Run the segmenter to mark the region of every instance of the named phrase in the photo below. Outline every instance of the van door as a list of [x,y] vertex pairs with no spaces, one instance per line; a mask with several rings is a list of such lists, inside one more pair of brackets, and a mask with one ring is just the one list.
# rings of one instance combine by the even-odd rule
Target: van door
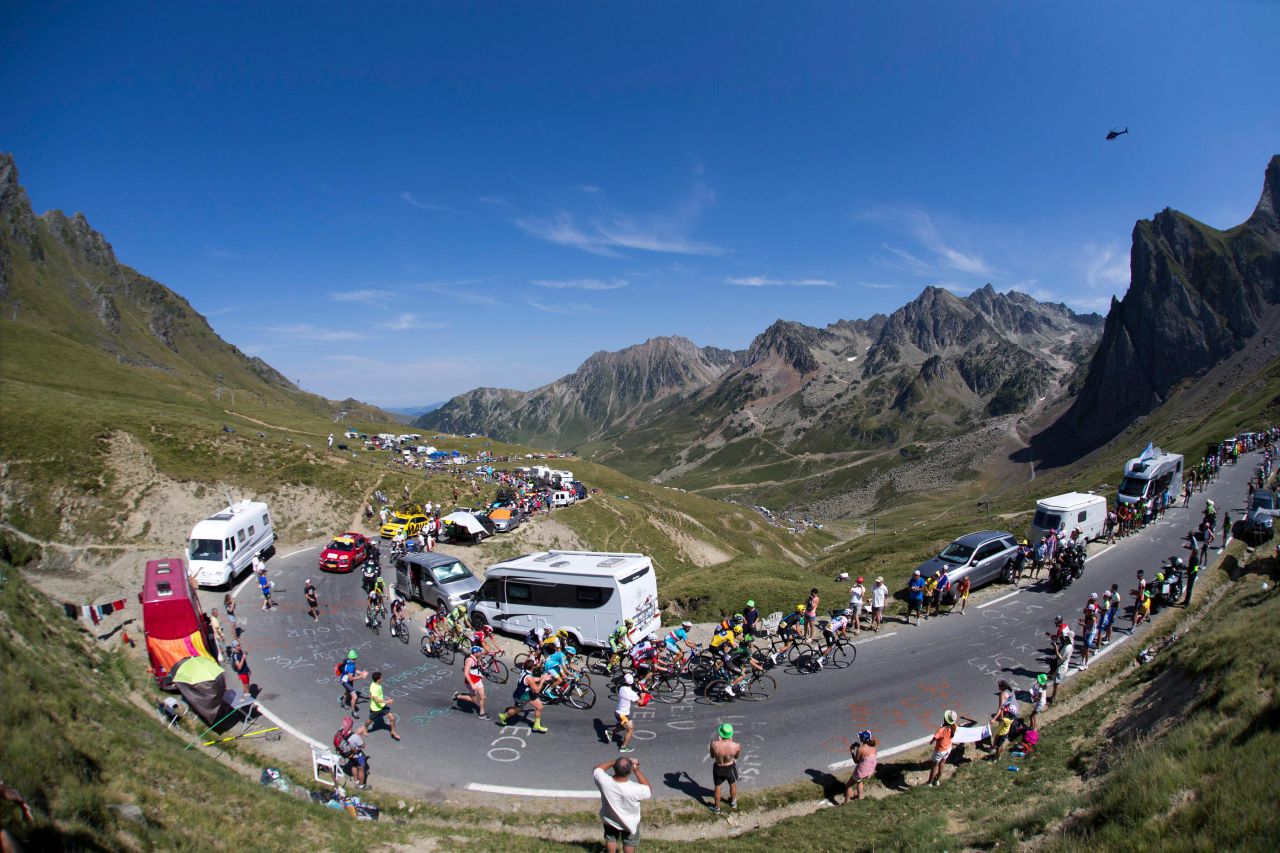
[[414,585],[412,579],[410,567],[403,558],[397,558],[395,562],[395,589],[401,596],[411,600],[417,597],[420,601],[420,594],[415,595]]

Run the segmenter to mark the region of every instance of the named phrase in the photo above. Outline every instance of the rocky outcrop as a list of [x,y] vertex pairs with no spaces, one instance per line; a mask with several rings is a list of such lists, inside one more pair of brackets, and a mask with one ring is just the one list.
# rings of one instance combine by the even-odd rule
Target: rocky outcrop
[[1100,445],[1138,417],[1160,405],[1177,385],[1200,375],[1237,351],[1257,332],[1264,316],[1280,304],[1280,225],[1276,219],[1280,191],[1280,156],[1273,157],[1267,167],[1262,194],[1254,213],[1243,224],[1222,232],[1168,208],[1151,219],[1139,221],[1133,231],[1130,287],[1122,300],[1112,300],[1101,340],[1074,405],[1044,436],[1061,448],[1085,449]]

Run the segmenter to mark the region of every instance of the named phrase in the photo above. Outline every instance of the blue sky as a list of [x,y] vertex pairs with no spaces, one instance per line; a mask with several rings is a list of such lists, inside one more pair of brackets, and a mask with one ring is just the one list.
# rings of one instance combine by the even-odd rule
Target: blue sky
[[[778,316],[818,325],[895,309],[930,283],[965,292],[986,282],[1100,311],[1125,288],[1132,223],[1170,205],[1222,228],[1243,220],[1256,202],[1267,157],[1280,151],[1274,56],[1280,3],[1018,3],[592,3],[230,4],[5,3],[0,43],[0,149],[13,151],[36,209],[83,210],[124,261],[183,293],[227,339],[321,394],[398,405],[437,401],[480,384],[530,388],[570,371],[592,352],[677,333],[701,343],[740,349]],[[1104,143],[1106,130],[1127,125],[1132,134]]]

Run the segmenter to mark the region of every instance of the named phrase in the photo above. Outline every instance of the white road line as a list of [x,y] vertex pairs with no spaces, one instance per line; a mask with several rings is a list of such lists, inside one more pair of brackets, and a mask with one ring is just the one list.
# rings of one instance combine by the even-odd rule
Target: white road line
[[281,556],[280,559],[286,559],[297,555],[320,547],[319,544],[302,548]]
[[595,790],[585,791],[543,789],[495,785],[479,783],[468,783],[465,789],[473,791],[506,795],[535,797],[542,798],[562,798],[593,799],[599,797],[599,792]]
[[1001,602],[1011,598],[1019,594],[1023,590],[1019,589],[1005,595],[977,606],[977,609],[981,609]]
[[878,634],[867,639],[855,641],[855,645],[859,645],[894,636],[900,632],[894,631],[881,635]]
[[[926,736],[921,738],[886,749],[878,750],[878,757],[883,758],[898,754],[927,744],[932,741],[932,736]],[[839,769],[853,766],[855,762],[851,759],[830,764],[829,769]]]
[[1120,543],[1116,542],[1103,549],[1096,554],[1088,556],[1088,559],[1096,559],[1116,547]]
[[[1111,651],[1133,636],[1132,634],[1127,634],[1114,640],[1106,646],[1091,655],[1090,662],[1095,661]],[[1077,667],[1068,671],[1063,679],[1069,678],[1083,671]]]
[[237,598],[242,589],[252,580],[253,580],[257,577],[251,571],[238,586],[235,588],[231,594],[233,599]]
[[332,752],[332,745],[327,747],[323,744],[311,738],[292,726],[276,715],[259,702],[255,707],[263,715],[284,731],[314,748],[324,752]]

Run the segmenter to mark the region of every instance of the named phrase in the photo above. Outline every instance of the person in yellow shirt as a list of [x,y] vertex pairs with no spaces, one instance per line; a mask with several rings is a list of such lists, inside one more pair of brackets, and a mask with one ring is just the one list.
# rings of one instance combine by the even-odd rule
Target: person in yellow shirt
[[372,675],[369,691],[369,705],[370,717],[368,728],[370,732],[380,725],[385,725],[389,730],[391,737],[397,741],[401,740],[395,729],[396,715],[390,712],[390,706],[395,699],[385,697],[384,688],[381,682],[382,676],[381,671],[375,671]]

